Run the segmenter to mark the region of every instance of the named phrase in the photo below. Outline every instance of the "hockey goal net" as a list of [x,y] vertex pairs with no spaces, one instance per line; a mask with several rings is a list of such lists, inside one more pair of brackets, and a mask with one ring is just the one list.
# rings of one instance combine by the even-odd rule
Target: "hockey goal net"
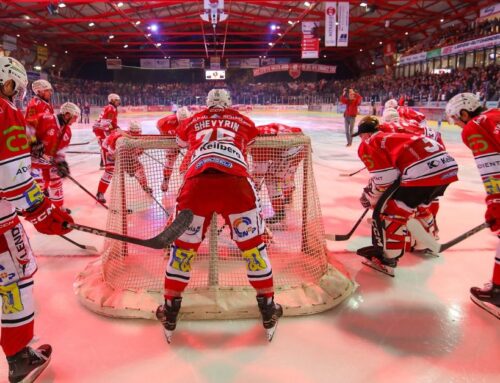
[[[268,220],[268,254],[272,263],[277,302],[283,305],[286,315],[302,315],[320,312],[337,305],[353,291],[354,283],[343,273],[329,263],[319,202],[312,166],[310,139],[304,135],[281,135],[270,137],[259,137],[248,153],[248,159],[259,195],[264,217]],[[156,235],[169,223],[174,212],[176,196],[182,181],[183,152],[176,156],[176,140],[160,136],[142,136],[135,138],[120,138],[117,147],[106,230],[141,238],[150,238]],[[77,278],[75,288],[81,302],[91,310],[104,315],[117,317],[153,318],[156,307],[163,302],[164,275],[169,249],[155,250],[113,240],[106,240],[101,258],[91,263]],[[184,296],[181,314],[186,319],[243,318],[258,317],[255,293],[246,278],[246,265],[230,236],[229,230],[220,216],[214,216],[203,242],[192,264],[191,279]],[[167,191],[162,191],[166,161],[173,165]],[[243,225],[240,230],[252,230]]]

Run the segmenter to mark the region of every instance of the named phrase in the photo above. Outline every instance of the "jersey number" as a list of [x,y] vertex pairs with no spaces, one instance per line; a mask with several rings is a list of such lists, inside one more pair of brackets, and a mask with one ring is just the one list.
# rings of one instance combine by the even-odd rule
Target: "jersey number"
[[435,141],[425,137],[423,137],[421,138],[424,143],[425,143],[424,148],[427,152],[432,153],[439,151],[441,149],[439,144]]
[[[229,141],[233,141],[236,134],[232,131],[221,128],[215,128],[216,134],[216,139],[217,141],[222,140]],[[212,132],[215,130],[211,128],[207,129],[205,129],[200,131],[196,133],[196,140],[200,140],[201,138],[202,143],[207,143],[211,140]]]

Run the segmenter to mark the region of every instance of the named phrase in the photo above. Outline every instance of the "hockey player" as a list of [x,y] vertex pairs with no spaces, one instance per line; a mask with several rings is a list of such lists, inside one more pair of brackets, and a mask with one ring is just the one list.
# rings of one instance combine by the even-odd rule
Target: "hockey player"
[[[99,182],[96,198],[99,202],[106,203],[104,195],[110,183],[113,176],[115,165],[115,152],[118,139],[125,136],[137,136],[142,134],[142,129],[139,122],[135,121],[131,121],[129,127],[128,133],[118,129],[114,130],[103,142],[102,146],[106,157],[105,164],[106,162],[105,170]],[[128,149],[130,153],[127,152],[127,162],[125,171],[131,176],[136,178],[144,191],[149,194],[153,194],[153,190],[148,185],[146,176],[143,165],[140,163],[139,158],[143,153],[142,149],[136,148],[138,149]]]
[[[177,129],[182,122],[189,118],[191,114],[187,107],[181,107],[175,113],[162,118],[157,123],[157,128],[161,135],[164,135],[170,137],[175,138]],[[181,150],[177,147],[173,148],[165,149],[165,163],[163,173],[163,179],[161,189],[164,192],[168,192],[169,182],[176,159]]]
[[61,209],[64,204],[64,200],[62,184],[62,179],[70,174],[69,166],[65,158],[65,151],[69,144],[72,135],[71,126],[80,117],[80,109],[74,103],[68,102],[61,105],[60,113],[56,115],[44,114],[39,116],[36,139],[43,144],[43,156],[32,155],[32,175],[42,189],[53,203]]
[[458,180],[457,175],[458,167],[455,161],[438,142],[423,136],[419,136],[402,133],[385,133],[379,130],[379,122],[374,116],[366,116],[360,122],[355,136],[359,135],[362,141],[358,149],[358,154],[372,176],[367,187],[364,188],[360,201],[364,208],[375,207],[372,226],[372,246],[358,249],[357,254],[367,258],[371,263],[370,265],[385,273],[392,275],[399,258],[404,254],[407,231],[406,223],[415,213],[419,205],[428,204],[437,197],[442,195],[449,184]]
[[[462,138],[465,145],[470,148],[473,154],[486,191],[486,203],[487,207],[485,219],[490,225],[490,230],[498,235],[500,228],[500,109],[485,110],[476,96],[471,93],[461,93],[451,98],[446,107],[446,113],[450,120],[462,128]],[[483,288],[475,287],[470,288],[471,298],[476,304],[490,312],[500,319],[500,242],[498,242],[493,270],[492,282],[487,284]]]
[[101,151],[101,166],[106,166],[105,162],[107,157],[105,152],[102,147],[102,143],[106,137],[110,135],[114,130],[119,128],[117,121],[118,113],[118,107],[121,102],[120,96],[116,94],[112,93],[108,95],[108,105],[105,106],[99,117],[95,122],[93,126],[93,131],[97,138]]
[[34,137],[40,114],[45,114],[54,115],[54,109],[50,102],[53,92],[52,84],[46,80],[40,79],[33,82],[32,87],[34,97],[29,102],[27,106],[25,118],[26,118],[27,127],[30,137]]
[[398,105],[398,102],[394,99],[390,99],[384,103],[384,109],[392,108],[397,110],[400,117],[406,120],[413,120],[417,121],[420,125],[425,125],[425,115],[407,106],[402,105]]
[[[295,189],[295,173],[298,167],[305,155],[304,145],[299,145],[288,148],[252,148],[251,152],[253,161],[252,176],[259,189],[265,181],[270,201],[274,211],[274,215],[266,220],[267,223],[272,224],[283,221],[286,215],[285,210],[286,205],[291,203],[293,193]],[[266,136],[272,136],[290,134],[303,134],[301,129],[297,127],[293,127],[278,123],[270,123],[270,124],[258,126],[259,135]]]
[[73,223],[71,216],[53,205],[44,195],[30,174],[30,151],[24,116],[14,103],[14,97],[23,97],[28,82],[25,68],[16,60],[9,57],[0,57],[0,125],[4,133],[0,136],[0,295],[2,299],[1,332],[1,346],[7,358],[9,370],[8,376],[9,382],[32,382],[47,366],[50,360],[52,349],[50,345],[44,344],[35,349],[29,346],[34,336],[34,319],[33,276],[37,269],[36,261],[26,234],[16,212],[21,211],[26,220],[32,223],[37,231],[45,234],[62,235],[71,231],[63,226],[64,221]]
[[177,199],[177,211],[188,208],[193,211],[194,217],[191,227],[182,234],[172,246],[165,276],[165,304],[158,307],[156,315],[165,328],[165,334],[169,343],[176,326],[177,319],[181,304],[181,295],[188,284],[193,260],[208,228],[213,213],[221,213],[231,230],[231,236],[240,250],[247,265],[247,274],[250,284],[257,290],[257,301],[269,341],[271,341],[278,319],[282,314],[282,307],[274,302],[273,276],[271,266],[262,236],[265,227],[254,185],[249,176],[245,152],[258,133],[254,124],[250,119],[231,108],[231,101],[228,91],[221,89],[213,89],[208,93],[207,102],[208,109],[193,115],[189,121],[177,130],[178,145],[194,152]]

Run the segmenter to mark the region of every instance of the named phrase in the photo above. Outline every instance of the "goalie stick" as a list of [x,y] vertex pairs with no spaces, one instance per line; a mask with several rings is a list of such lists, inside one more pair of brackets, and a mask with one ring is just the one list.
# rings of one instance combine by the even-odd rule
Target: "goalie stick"
[[365,167],[362,168],[352,173],[340,173],[339,176],[345,177],[349,177],[359,173],[367,168]]
[[107,231],[87,226],[74,223],[70,223],[66,222],[62,224],[64,227],[73,229],[125,242],[156,249],[164,249],[177,239],[189,226],[193,219],[193,214],[191,210],[186,209],[179,212],[179,213],[172,223],[164,229],[161,233],[154,237],[149,239],[141,239]]
[[60,237],[71,243],[80,248],[86,250],[94,252],[98,253],[97,252],[97,248],[93,247],[95,246],[84,245],[77,242],[64,235],[60,235]]
[[359,219],[356,222],[352,229],[346,234],[340,235],[336,234],[336,235],[329,234],[325,234],[325,238],[328,240],[337,241],[344,241],[349,240],[352,235],[360,224],[365,216],[371,208],[366,208]]

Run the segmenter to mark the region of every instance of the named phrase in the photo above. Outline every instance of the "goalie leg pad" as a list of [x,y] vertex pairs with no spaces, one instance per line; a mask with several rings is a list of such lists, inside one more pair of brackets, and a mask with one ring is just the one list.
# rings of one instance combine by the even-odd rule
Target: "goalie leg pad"
[[396,258],[400,257],[404,254],[405,250],[406,237],[408,236],[408,230],[406,224],[409,218],[413,213],[413,209],[412,209],[402,202],[392,199],[390,199],[387,204],[381,215],[381,219],[383,223],[384,233],[384,253],[387,258]]

